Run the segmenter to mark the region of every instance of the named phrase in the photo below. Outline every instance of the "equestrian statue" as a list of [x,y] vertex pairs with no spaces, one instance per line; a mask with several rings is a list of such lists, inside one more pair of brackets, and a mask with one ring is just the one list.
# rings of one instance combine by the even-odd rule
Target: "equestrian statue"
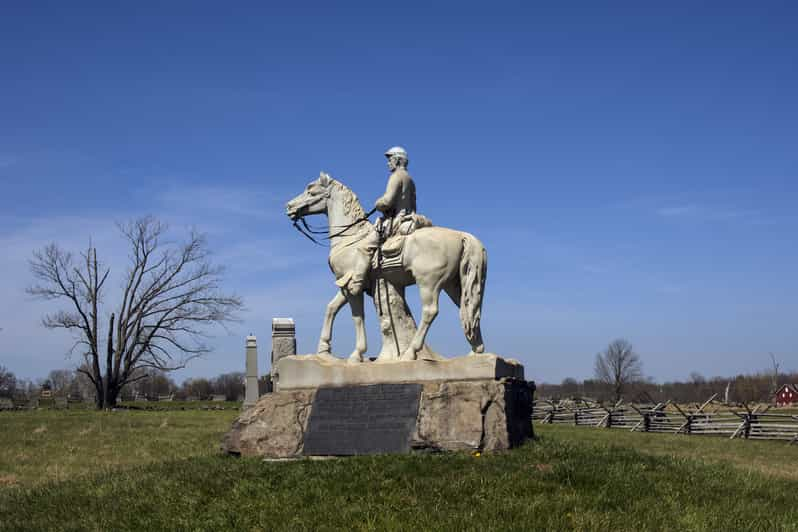
[[[425,217],[416,212],[416,190],[414,181],[407,170],[408,154],[402,147],[393,147],[386,152],[390,174],[385,194],[376,201],[374,209],[369,213],[365,212],[354,192],[324,172],[307,186],[305,191],[287,203],[285,212],[297,228],[314,241],[313,233],[319,233],[308,226],[303,217],[324,213],[328,219],[327,239],[330,246],[328,262],[335,277],[338,290],[327,306],[317,351],[321,355],[330,355],[333,322],[338,311],[348,302],[356,329],[356,346],[348,360],[353,363],[363,362],[367,347],[364,319],[364,292],[374,297],[380,314],[383,300],[387,299],[387,314],[391,312],[389,293],[402,299],[401,306],[407,308],[403,299],[404,287],[418,284],[422,309],[421,321],[402,353],[398,353],[401,360],[416,360],[425,347],[425,339],[431,325],[437,315],[440,291],[444,290],[460,310],[460,320],[472,354],[484,353],[480,323],[487,264],[486,250],[480,241],[469,233],[435,226]],[[373,225],[368,218],[376,210],[383,215]],[[386,323],[394,324],[393,315]]]

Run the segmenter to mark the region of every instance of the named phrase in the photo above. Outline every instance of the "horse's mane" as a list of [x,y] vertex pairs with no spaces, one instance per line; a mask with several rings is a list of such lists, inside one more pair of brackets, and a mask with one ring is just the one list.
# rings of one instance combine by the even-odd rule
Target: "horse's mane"
[[335,179],[331,179],[331,183],[336,189],[342,193],[342,197],[345,213],[353,215],[355,219],[360,219],[365,218],[365,212],[356,194],[344,184]]

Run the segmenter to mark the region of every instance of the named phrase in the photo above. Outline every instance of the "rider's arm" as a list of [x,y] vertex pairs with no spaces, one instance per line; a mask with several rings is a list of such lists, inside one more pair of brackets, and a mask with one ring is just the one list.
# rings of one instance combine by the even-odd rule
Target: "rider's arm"
[[401,193],[401,180],[397,177],[392,175],[389,179],[384,195],[377,200],[375,205],[377,209],[384,213],[392,209]]

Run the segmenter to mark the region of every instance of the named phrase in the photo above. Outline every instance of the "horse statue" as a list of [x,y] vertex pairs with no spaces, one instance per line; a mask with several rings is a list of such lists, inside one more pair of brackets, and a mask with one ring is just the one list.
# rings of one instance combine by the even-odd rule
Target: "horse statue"
[[[487,264],[487,253],[482,243],[471,234],[442,227],[431,226],[419,228],[405,236],[401,253],[395,258],[396,267],[371,272],[368,292],[373,295],[379,277],[398,287],[418,284],[422,309],[421,322],[408,346],[399,358],[403,360],[416,360],[425,343],[427,333],[438,312],[439,295],[443,289],[460,309],[459,316],[467,340],[471,346],[471,354],[484,353],[484,347],[480,325]],[[304,191],[286,204],[286,215],[296,224],[306,216],[324,213],[328,217],[330,249],[328,263],[338,282],[351,275],[358,253],[356,244],[374,230],[355,193],[339,181],[322,172],[319,178],[309,183]],[[344,287],[339,290],[327,306],[317,351],[320,355],[330,355],[333,320],[344,304],[349,303],[356,332],[356,345],[348,361],[354,363],[363,362],[367,346],[364,318],[363,291],[355,296]]]

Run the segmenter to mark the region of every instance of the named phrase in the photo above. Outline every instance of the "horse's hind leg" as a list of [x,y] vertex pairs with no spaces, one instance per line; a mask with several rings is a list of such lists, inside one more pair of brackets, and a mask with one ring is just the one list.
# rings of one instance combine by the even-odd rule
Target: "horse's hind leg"
[[367,343],[364,319],[364,298],[362,290],[359,294],[355,295],[350,294],[347,298],[352,312],[352,317],[354,322],[356,335],[356,344],[355,349],[350,356],[348,362],[357,363],[363,362],[363,356],[367,349]]
[[470,355],[485,353],[484,341],[481,332],[481,328],[479,324],[477,324],[474,329],[472,337],[468,339],[472,347]]
[[[482,337],[480,324],[477,324],[470,339],[466,337],[471,346],[471,354],[476,354],[484,352],[484,342]],[[462,289],[458,279],[448,283],[444,286],[444,289],[456,306],[460,307]]]
[[459,279],[454,279],[445,285],[444,288],[445,292],[447,293],[455,305],[459,308],[461,299],[461,288],[460,284]]
[[410,344],[401,358],[403,360],[416,360],[418,352],[423,348],[426,336],[432,323],[438,314],[439,308],[439,297],[441,289],[440,282],[431,285],[419,281],[419,289],[422,308],[421,322]]
[[328,304],[326,308],[324,321],[321,332],[319,342],[317,349],[317,354],[331,354],[331,345],[333,323],[336,316],[340,309],[348,300],[339,289],[334,298]]

